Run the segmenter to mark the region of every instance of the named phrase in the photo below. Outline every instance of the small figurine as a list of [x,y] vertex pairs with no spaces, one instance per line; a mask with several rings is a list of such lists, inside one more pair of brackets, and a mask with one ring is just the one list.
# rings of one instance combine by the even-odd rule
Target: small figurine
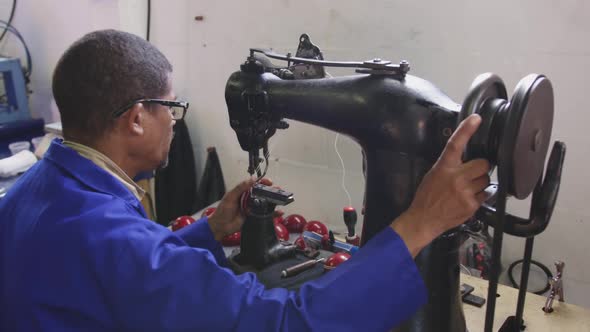
[[551,286],[549,295],[548,296],[545,305],[542,309],[544,312],[549,313],[553,312],[552,304],[556,294],[559,298],[559,302],[564,302],[563,282],[562,278],[564,266],[564,262],[560,261],[556,261],[555,264],[557,272],[556,276],[548,280]]

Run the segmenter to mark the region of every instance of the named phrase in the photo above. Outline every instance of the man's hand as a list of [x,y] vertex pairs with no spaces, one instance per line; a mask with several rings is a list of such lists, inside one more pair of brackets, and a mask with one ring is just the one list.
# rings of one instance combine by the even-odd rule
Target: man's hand
[[[216,240],[220,241],[225,236],[236,232],[240,230],[245,218],[240,209],[240,201],[241,195],[250,189],[254,185],[255,181],[253,179],[249,179],[242,182],[224,195],[214,213],[208,218],[209,226]],[[263,179],[259,182],[266,185],[272,185],[271,181],[267,179]]]
[[426,174],[418,188],[410,208],[394,221],[391,226],[403,239],[413,256],[417,255],[421,249],[445,231],[462,224],[474,214],[487,197],[483,191],[489,184],[490,180],[488,174],[490,166],[487,160],[479,159],[463,163],[462,154],[469,140],[476,131],[482,121],[479,115],[472,115],[461,123],[450,139],[441,155],[430,171]]

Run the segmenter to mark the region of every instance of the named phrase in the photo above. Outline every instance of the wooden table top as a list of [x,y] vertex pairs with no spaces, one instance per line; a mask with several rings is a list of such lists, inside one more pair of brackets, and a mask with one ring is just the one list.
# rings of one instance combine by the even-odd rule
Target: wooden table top
[[[559,302],[556,297],[553,303],[553,312],[548,314],[541,310],[545,306],[546,297],[537,295],[529,292],[526,297],[524,315],[525,331],[534,332],[560,332],[564,331],[571,332],[590,332],[590,310],[586,308],[563,302]],[[518,296],[518,289],[503,285],[498,285],[498,294],[501,296],[497,298],[496,303],[493,331],[498,331],[507,317],[515,315]],[[480,308],[464,303],[463,306],[468,328],[470,332],[477,332],[484,331],[486,304]],[[488,281],[474,277],[465,274],[461,274],[461,282],[466,283],[474,287],[473,295],[487,298]],[[566,302],[568,294],[564,294]]]

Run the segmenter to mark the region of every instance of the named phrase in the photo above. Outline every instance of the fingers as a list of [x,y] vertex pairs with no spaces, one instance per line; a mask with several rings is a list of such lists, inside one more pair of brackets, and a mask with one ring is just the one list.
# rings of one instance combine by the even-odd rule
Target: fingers
[[471,192],[474,193],[479,193],[489,186],[490,181],[489,177],[486,173],[485,175],[481,176],[480,177],[475,179],[470,183],[469,187]]
[[463,172],[466,178],[470,180],[478,178],[482,176],[487,175],[490,170],[490,164],[487,160],[483,159],[477,159],[469,161],[463,164]]
[[479,191],[475,196],[475,198],[479,205],[483,204],[490,196],[490,193],[483,191]]
[[233,200],[237,201],[240,198],[241,194],[251,188],[255,182],[255,180],[253,179],[250,179],[243,181],[226,194],[225,196],[228,200],[235,201]]
[[261,179],[260,179],[259,183],[260,183],[267,186],[272,186],[273,183],[271,179],[267,178],[263,178]]
[[469,140],[476,131],[481,122],[481,117],[476,114],[472,114],[461,122],[447,143],[438,161],[444,165],[455,166],[462,164],[462,154]]
[[[243,181],[235,187],[230,191],[226,193],[223,199],[224,202],[238,202],[242,194],[248,190],[256,183],[256,177],[251,177],[250,179]],[[271,186],[273,182],[267,178],[263,178],[258,182],[264,185]]]

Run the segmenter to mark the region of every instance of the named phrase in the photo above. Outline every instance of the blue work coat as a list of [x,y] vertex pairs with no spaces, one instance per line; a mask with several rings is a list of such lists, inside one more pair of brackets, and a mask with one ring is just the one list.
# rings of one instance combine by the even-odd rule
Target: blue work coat
[[92,162],[56,140],[51,145],[44,158],[21,177],[0,202],[0,331],[105,331],[109,330],[160,331],[386,331],[411,316],[426,300],[426,289],[413,260],[401,238],[389,226],[377,235],[349,260],[324,276],[302,286],[297,293],[281,289],[266,289],[252,273],[246,273],[238,276],[222,266],[226,259],[221,246],[214,238],[205,219],[175,232],[147,219],[141,204],[123,184]]

